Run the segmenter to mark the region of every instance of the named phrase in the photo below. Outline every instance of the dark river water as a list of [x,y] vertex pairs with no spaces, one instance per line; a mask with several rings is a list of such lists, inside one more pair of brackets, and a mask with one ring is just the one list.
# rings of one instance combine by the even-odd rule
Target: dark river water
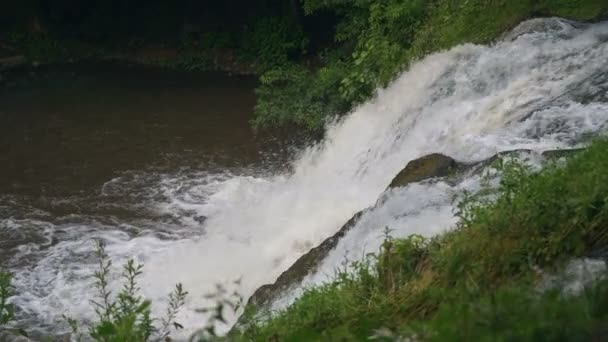
[[254,104],[255,79],[214,74],[194,76],[156,70],[111,66],[72,66],[28,72],[12,82],[6,81],[0,92],[0,193],[21,195],[73,195],[95,188],[122,171],[149,168],[172,170],[183,167],[231,167],[259,162],[260,142],[255,139],[249,124]]
[[[283,167],[290,153],[283,147],[286,139],[267,134],[255,135],[250,125],[255,99],[255,78],[229,76],[224,74],[186,74],[162,70],[111,65],[70,65],[15,72],[4,77],[0,87],[0,264],[15,272],[18,295],[15,301],[21,323],[48,331],[62,331],[57,322],[65,307],[82,301],[82,308],[74,307],[76,315],[87,311],[88,298],[83,294],[90,282],[85,281],[93,271],[92,238],[129,243],[133,237],[154,236],[153,247],[165,240],[178,240],[202,235],[205,218],[193,207],[204,203],[216,184],[236,175],[271,173]],[[148,254],[144,241],[134,250],[127,246],[116,254],[118,258]]]

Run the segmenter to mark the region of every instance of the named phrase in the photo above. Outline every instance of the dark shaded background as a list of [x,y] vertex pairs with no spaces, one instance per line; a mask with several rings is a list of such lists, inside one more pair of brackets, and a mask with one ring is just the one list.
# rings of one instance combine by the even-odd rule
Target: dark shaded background
[[198,34],[206,32],[224,32],[243,33],[261,17],[282,17],[303,29],[313,42],[330,37],[335,17],[321,14],[311,17],[304,17],[299,0],[116,0],[12,0],[0,5],[0,34],[13,30],[29,32],[29,34],[42,33],[68,38],[102,41],[121,39],[148,39],[158,41],[166,40],[170,41],[188,34]]

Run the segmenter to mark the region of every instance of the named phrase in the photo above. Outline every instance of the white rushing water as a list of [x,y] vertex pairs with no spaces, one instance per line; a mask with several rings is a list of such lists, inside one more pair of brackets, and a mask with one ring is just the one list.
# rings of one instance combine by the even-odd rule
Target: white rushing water
[[[544,20],[543,30],[521,34],[491,46],[464,45],[428,57],[415,64],[386,89],[380,90],[377,97],[340,121],[329,125],[326,138],[320,145],[304,150],[294,164],[292,173],[272,177],[209,175],[184,179],[166,174],[152,187],[166,199],[153,209],[178,217],[185,212],[196,213],[177,223],[186,233],[170,239],[158,234],[141,233],[134,239],[110,223],[93,222],[88,228],[61,227],[67,234],[87,232],[83,237],[50,244],[30,271],[18,273],[16,284],[22,291],[14,301],[25,311],[46,322],[56,322],[68,309],[73,316],[91,317],[93,313],[88,302],[91,296],[92,239],[96,236],[107,241],[109,253],[118,265],[131,256],[145,263],[145,273],[140,285],[147,297],[156,301],[155,311],[162,315],[164,299],[175,283],[181,282],[190,293],[188,304],[177,320],[189,328],[203,327],[205,318],[194,311],[209,304],[204,297],[217,283],[228,284],[241,278],[238,290],[246,298],[261,284],[270,283],[304,253],[334,233],[355,213],[374,204],[395,175],[411,160],[437,151],[463,161],[482,160],[500,151],[526,148],[537,151],[571,147],[589,134],[602,131],[608,123],[608,23],[580,26],[557,20]],[[386,193],[381,205],[366,213],[323,264],[320,272],[306,279],[306,285],[327,280],[333,268],[338,267],[345,256],[377,250],[385,226],[391,226],[396,237],[414,233],[430,236],[449,228],[454,222],[451,200],[464,189],[475,190],[480,180],[471,177],[456,185],[439,182],[422,182]],[[194,217],[207,216],[201,235]],[[78,262],[66,263],[66,255],[82,254]],[[106,184],[109,189],[120,179]],[[23,254],[32,252],[23,246]]]

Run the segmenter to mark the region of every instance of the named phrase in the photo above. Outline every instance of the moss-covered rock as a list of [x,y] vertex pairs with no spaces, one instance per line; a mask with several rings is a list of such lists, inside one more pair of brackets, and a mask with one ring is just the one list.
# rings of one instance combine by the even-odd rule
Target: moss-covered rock
[[402,171],[397,174],[390,184],[389,188],[403,187],[411,183],[418,182],[426,179],[447,176],[461,168],[464,165],[459,163],[452,158],[438,153],[435,153],[410,161]]
[[313,248],[307,253],[303,255],[288,269],[281,274],[274,283],[264,285],[257,289],[248,301],[248,306],[252,306],[258,309],[262,309],[269,308],[273,301],[295,286],[299,285],[304,278],[318,267],[322,261],[337,244],[342,237],[358,222],[364,211],[361,211],[356,214],[333,235],[325,240],[318,246]]

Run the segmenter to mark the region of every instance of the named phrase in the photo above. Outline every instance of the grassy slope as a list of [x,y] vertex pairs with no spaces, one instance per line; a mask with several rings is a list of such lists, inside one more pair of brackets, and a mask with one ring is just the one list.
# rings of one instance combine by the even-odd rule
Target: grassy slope
[[354,273],[341,273],[333,283],[308,290],[296,303],[266,323],[251,325],[241,338],[263,341],[273,338],[286,341],[337,340],[366,340],[381,328],[407,336],[414,333],[425,340],[502,340],[512,338],[519,340],[561,340],[587,340],[597,327],[608,318],[608,285],[604,284],[595,292],[574,298],[565,298],[551,291],[539,297],[532,289],[539,280],[538,267],[548,271],[562,268],[564,261],[608,248],[608,141],[603,139],[569,160],[566,165],[552,164],[539,173],[531,173],[523,167],[515,165],[507,166],[495,203],[473,198],[460,205],[460,220],[455,230],[430,240],[415,236],[399,240],[387,240],[379,256],[357,264]]
[[522,21],[534,17],[558,16],[580,21],[590,21],[608,15],[608,2],[596,0],[543,0],[539,1],[527,0],[498,0],[494,1],[482,0],[471,0],[467,1],[436,1],[428,18],[424,23],[412,45],[411,54],[417,56],[426,53],[448,48],[464,43],[486,43],[495,39],[508,29],[512,28]]

